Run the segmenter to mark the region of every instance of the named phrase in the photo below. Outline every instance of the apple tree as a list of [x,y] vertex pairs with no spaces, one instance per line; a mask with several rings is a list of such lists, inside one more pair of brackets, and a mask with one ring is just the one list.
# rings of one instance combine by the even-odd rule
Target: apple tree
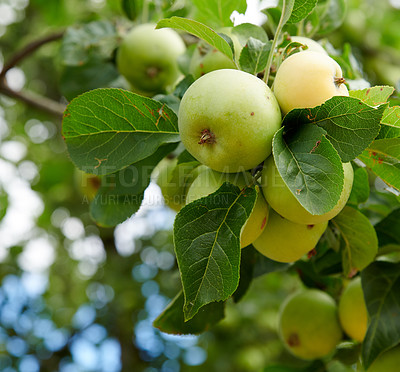
[[[60,40],[59,60],[61,65],[59,87],[66,104],[35,99],[13,91],[3,77],[18,60],[4,66],[0,76],[0,92],[51,113],[62,120],[61,132],[71,162],[92,184],[88,213],[99,228],[111,229],[127,221],[139,211],[154,182],[159,185],[166,205],[175,211],[172,236],[176,265],[168,273],[181,279],[172,300],[154,320],[153,328],[172,335],[201,334],[223,325],[228,308],[246,303],[248,293],[261,279],[278,272],[297,281],[298,285],[282,303],[274,327],[291,360],[274,360],[263,365],[264,371],[333,371],[334,365],[341,371],[394,371],[400,361],[400,109],[396,82],[372,73],[365,53],[358,56],[360,40],[354,40],[354,46],[344,42],[337,28],[348,27],[345,0],[283,0],[262,10],[263,25],[233,22],[231,16],[234,11],[245,13],[246,1],[205,0],[186,3],[159,1],[121,0],[123,13],[117,20],[100,18],[31,45],[33,49],[54,40]],[[259,296],[264,296],[261,288],[257,288]]]

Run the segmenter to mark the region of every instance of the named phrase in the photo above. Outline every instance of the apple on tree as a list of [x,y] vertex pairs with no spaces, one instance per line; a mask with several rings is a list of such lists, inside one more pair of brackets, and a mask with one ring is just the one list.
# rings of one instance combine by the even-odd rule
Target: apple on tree
[[293,355],[306,360],[312,360],[322,358],[328,355],[335,350],[336,346],[340,341],[342,337],[342,330],[338,319],[337,306],[333,298],[323,291],[315,289],[309,289],[297,293],[287,298],[281,307],[279,318],[279,329],[280,335],[286,347]]
[[400,364],[400,344],[390,349],[377,357],[377,358],[368,369],[368,372],[398,372]]
[[304,208],[289,189],[280,175],[272,155],[265,162],[261,177],[262,191],[267,201],[274,210],[284,217],[293,222],[300,224],[318,224],[329,220],[335,217],[344,207],[350,195],[352,189],[354,173],[351,163],[343,163],[344,177],[344,185],[339,199],[335,207],[325,214],[319,215],[313,215]]
[[357,277],[349,282],[345,288],[340,298],[339,305],[339,316],[342,327],[346,334],[353,339],[360,342],[363,341],[367,330],[368,320],[368,315],[361,283],[361,278]]
[[181,139],[188,152],[202,163],[217,171],[224,172],[236,172],[254,168],[268,157],[271,153],[273,136],[281,124],[281,113],[277,102],[269,87],[261,80],[255,76],[242,71],[230,69],[223,69],[210,72],[194,82],[185,93],[181,102],[178,115],[178,123]]
[[[215,70],[224,69],[237,69],[236,64],[227,56],[215,48],[213,48],[207,43],[200,41],[197,45],[190,60],[189,73],[196,79],[197,79],[205,74]],[[235,59],[238,59],[242,48],[238,38],[232,32],[232,28],[227,27],[218,31],[225,34],[226,34],[231,38],[234,45],[234,55]]]
[[191,184],[197,177],[199,173],[207,167],[202,165],[193,167],[193,166],[186,164],[178,165],[178,157],[173,158],[164,158],[153,171],[153,176],[159,186],[166,205],[177,212],[185,205],[186,199],[186,194]]
[[[189,187],[186,197],[186,202],[189,203],[206,196],[218,190],[224,182],[229,182],[241,188],[244,188],[252,182],[251,174],[247,172],[233,173],[221,173],[213,170],[205,166],[199,173],[197,177]],[[241,248],[248,246],[256,240],[263,231],[267,223],[269,214],[269,208],[258,186],[256,186],[257,194],[257,198],[252,212],[249,218],[243,227],[240,237]]]
[[349,94],[342,75],[342,71],[338,63],[330,57],[320,52],[306,50],[292,55],[283,61],[276,74],[274,82],[273,90],[277,100],[284,115],[295,108],[305,108],[318,106],[334,96],[348,96]]
[[152,96],[158,93],[164,93],[174,86],[181,75],[177,62],[178,57],[184,53],[186,49],[184,42],[177,32],[171,29],[155,29],[155,24],[142,24],[132,28],[124,38],[118,50],[116,61],[119,72],[130,82],[133,90],[140,94],[148,96]]
[[315,247],[328,225],[327,221],[316,224],[307,225],[295,223],[288,220],[281,216],[271,208],[268,221],[264,230],[260,235],[253,243],[254,248],[258,250],[263,255],[273,260],[280,262],[293,262],[299,259],[305,254],[311,251]]
[[291,41],[293,42],[297,42],[307,46],[309,48],[305,50],[308,51],[312,51],[321,53],[325,55],[329,55],[328,54],[324,48],[316,41],[310,38],[302,36],[290,36]]

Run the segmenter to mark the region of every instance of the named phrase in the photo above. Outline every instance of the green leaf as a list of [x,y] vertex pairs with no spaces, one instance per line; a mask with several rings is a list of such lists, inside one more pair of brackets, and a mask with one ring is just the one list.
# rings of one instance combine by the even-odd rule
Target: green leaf
[[342,162],[348,162],[356,157],[371,144],[374,138],[378,135],[380,128],[380,121],[386,106],[381,106],[374,108],[366,104],[355,98],[339,96],[334,96],[323,104],[314,108],[296,109],[289,112],[284,118],[283,125],[298,126],[312,123],[317,125],[325,130],[327,139],[330,141],[340,155]]
[[400,138],[390,138],[386,139],[380,139],[373,142],[366,151],[363,152],[358,158],[375,174],[392,187],[400,191]]
[[378,238],[380,247],[391,244],[400,244],[400,207],[392,212],[381,221],[375,225],[375,229],[377,233]]
[[389,107],[384,111],[383,116],[381,122],[381,130],[377,138],[377,139],[394,138],[400,137],[400,106],[395,106],[393,107]]
[[400,263],[379,262],[378,261],[373,263],[361,273],[363,291],[370,321],[365,338],[363,342],[362,355],[364,366],[367,369],[378,356],[385,351],[398,344],[400,339]]
[[116,49],[117,45],[118,36],[114,25],[107,21],[102,20],[100,21],[96,21],[80,26],[75,26],[68,28],[63,38],[60,51],[61,60],[64,65],[73,66],[80,66],[86,63],[92,58],[111,61],[113,52]]
[[172,17],[172,18],[160,20],[157,24],[156,28],[163,28],[167,27],[182,30],[200,38],[233,60],[233,53],[231,48],[229,44],[226,40],[213,30],[207,26],[199,22],[192,20],[179,17]]
[[236,302],[240,301],[247,291],[253,279],[254,278],[271,272],[280,271],[286,270],[289,265],[290,264],[277,262],[269,259],[257,251],[252,245],[249,246],[242,249],[241,250],[240,279],[238,287],[234,293],[233,296],[234,301]]
[[69,101],[81,94],[87,91],[103,87],[111,87],[113,83],[117,80],[120,75],[114,63],[97,60],[91,57],[86,63],[80,66],[65,66],[61,74],[60,81],[60,88],[62,93]]
[[244,13],[247,5],[245,0],[192,0],[192,4],[197,8],[196,18],[203,22],[217,27],[232,26],[232,22],[230,19],[232,12],[236,10],[240,13]]
[[270,51],[271,47],[271,42],[265,43],[251,37],[250,38],[245,46],[242,50],[239,61],[242,70],[251,74],[255,75],[265,69]]
[[362,270],[370,264],[375,258],[378,248],[378,239],[374,228],[368,219],[361,212],[351,207],[347,206],[331,221],[340,233],[344,243],[342,253],[343,271],[346,276],[353,275],[358,271]]
[[70,156],[75,165],[86,172],[101,175],[114,173],[153,154],[161,144],[179,142],[179,137],[177,123],[177,118],[174,112],[166,105],[148,98],[120,89],[97,89],[83,94],[74,99],[68,106],[64,114],[62,132],[65,139]]
[[368,173],[365,168],[357,168],[354,172],[354,177],[353,184],[350,196],[347,203],[356,205],[364,203],[368,200],[370,192]]
[[191,319],[198,311],[202,307],[208,303],[218,301],[223,301],[230,297],[237,288],[239,280],[240,248],[240,231],[253,209],[256,197],[256,190],[252,188],[246,188],[241,191],[238,187],[225,182],[216,192],[204,198],[199,199],[185,206],[176,217],[174,225],[174,234],[175,250],[182,281],[185,300],[184,310],[185,320]]
[[141,14],[143,6],[143,0],[122,0],[122,4],[121,5],[122,9],[127,17],[131,20],[134,20]]
[[292,12],[290,17],[287,22],[287,23],[294,24],[292,23],[297,23],[304,19],[312,12],[315,7],[317,3],[317,0],[295,0]]
[[295,4],[295,0],[285,0],[284,2],[284,6],[282,10],[281,20],[281,24],[282,26],[286,24],[290,18]]
[[225,302],[213,302],[203,306],[193,318],[185,322],[183,313],[184,299],[182,290],[168,305],[160,315],[153,321],[153,326],[159,329],[160,331],[171,334],[199,334],[208,330],[213,325],[217,323],[224,318],[224,314]]
[[268,36],[263,28],[259,26],[253,24],[247,23],[243,23],[239,25],[232,28],[232,34],[233,34],[238,37],[239,41],[241,45],[245,45],[250,38],[251,37],[260,41],[264,43],[268,43]]
[[315,10],[319,18],[319,24],[318,35],[325,35],[330,33],[339,27],[343,22],[345,18],[346,12],[346,0],[319,0],[318,4]]
[[363,90],[353,90],[349,91],[350,97],[358,98],[363,102],[371,106],[378,106],[387,102],[388,98],[391,96],[394,91],[394,88],[389,86],[374,86],[374,87],[362,89]]
[[167,144],[160,147],[154,154],[115,173],[103,177],[101,186],[90,206],[90,212],[91,216],[99,225],[107,227],[115,226],[124,221],[138,211],[143,200],[145,190],[150,182],[150,176],[154,168],[162,158],[171,152],[176,148],[177,144]]
[[275,162],[280,174],[292,193],[298,200],[310,213],[319,215],[330,211],[337,203],[341,194],[344,182],[344,176],[342,163],[336,151],[325,136],[325,131],[317,126],[303,125],[294,130],[290,130],[284,134],[286,128],[282,127],[275,135],[273,141],[273,154]]

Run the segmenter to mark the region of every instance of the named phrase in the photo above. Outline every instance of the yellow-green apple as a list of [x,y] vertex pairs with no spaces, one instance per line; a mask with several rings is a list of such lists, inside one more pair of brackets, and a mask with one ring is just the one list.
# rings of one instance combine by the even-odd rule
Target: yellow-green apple
[[197,160],[215,170],[222,172],[236,172],[251,169],[255,167],[270,155],[272,148],[272,137],[281,125],[281,113],[277,102],[272,92],[264,82],[253,75],[242,71],[230,69],[222,69],[208,73],[194,82],[185,93],[181,102],[178,115],[178,123],[181,140],[186,148]]
[[310,289],[296,293],[288,298],[283,304],[280,311],[279,322],[279,329],[280,335],[286,347],[293,355],[306,360],[310,360],[322,358],[332,353],[342,338],[342,330],[338,318],[336,303],[332,297],[323,291],[314,289]]
[[[249,172],[231,173],[222,173],[214,171],[212,169],[205,167],[206,168],[200,171],[197,177],[189,187],[186,197],[186,204],[190,203],[198,199],[206,196],[218,190],[224,182],[229,182],[241,188],[243,188],[251,182],[251,176]],[[257,198],[253,210],[244,226],[243,226],[240,237],[241,248],[248,246],[256,240],[260,235],[265,227],[268,220],[269,210],[268,206],[258,186],[256,186],[257,194]]]
[[398,372],[400,364],[400,344],[395,347],[390,349],[379,356],[377,358],[368,369],[367,372]]
[[[218,69],[238,69],[234,61],[224,54],[201,40],[194,51],[190,62],[189,71],[193,76],[196,79],[205,74]],[[242,47],[237,36],[233,34],[231,28],[224,28],[218,31],[225,34],[231,38],[234,45],[234,57],[236,60],[239,58]]]
[[292,42],[297,42],[307,46],[309,48],[305,50],[308,51],[313,51],[321,53],[325,55],[329,55],[328,54],[324,48],[316,41],[310,38],[302,36],[292,36],[290,37]]
[[339,305],[339,317],[343,329],[348,336],[357,341],[362,342],[364,339],[367,329],[368,319],[368,315],[361,283],[361,278],[357,277],[349,282],[345,288],[340,298]]
[[344,177],[344,185],[339,199],[335,207],[325,214],[319,215],[314,215],[307,211],[300,203],[285,183],[279,173],[274,161],[273,155],[266,160],[262,173],[261,180],[262,190],[267,201],[274,210],[281,215],[291,221],[301,224],[318,224],[329,220],[335,217],[344,207],[350,195],[352,187],[354,174],[353,169],[350,163],[343,163]]
[[308,225],[295,223],[288,220],[281,216],[271,208],[270,209],[267,225],[261,234],[252,244],[261,254],[273,260],[280,262],[293,262],[299,259],[305,254],[313,250],[319,240],[327,227],[328,222],[324,222],[317,224]]
[[348,96],[349,94],[342,75],[342,71],[338,63],[330,57],[319,52],[306,50],[300,53],[293,54],[283,61],[278,70],[274,81],[273,90],[278,101],[283,114],[285,114],[295,108],[305,108],[318,106],[334,96]]

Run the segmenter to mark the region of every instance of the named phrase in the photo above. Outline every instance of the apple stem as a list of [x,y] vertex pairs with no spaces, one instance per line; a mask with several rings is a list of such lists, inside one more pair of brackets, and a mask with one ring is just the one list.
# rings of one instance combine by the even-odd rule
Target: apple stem
[[200,139],[198,143],[199,144],[203,144],[207,143],[208,144],[212,144],[216,142],[214,133],[212,132],[208,129],[204,129],[201,133]]
[[342,77],[335,77],[334,80],[336,86],[338,87],[342,84],[345,83],[345,79]]

